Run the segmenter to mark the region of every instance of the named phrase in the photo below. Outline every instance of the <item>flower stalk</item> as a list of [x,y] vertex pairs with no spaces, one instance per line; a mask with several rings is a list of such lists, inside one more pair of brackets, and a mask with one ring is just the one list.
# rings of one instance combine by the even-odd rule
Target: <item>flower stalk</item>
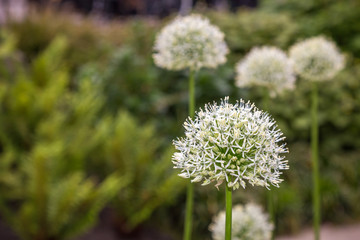
[[225,230],[225,240],[231,240],[232,232],[232,188],[228,186],[228,183],[226,186],[226,191],[225,195],[226,199],[226,213]]
[[[269,214],[270,218],[270,220],[274,225],[274,227],[271,235],[271,239],[273,240],[274,238],[275,227],[276,227],[275,222],[275,218],[274,199],[274,192],[273,194],[274,188],[270,187],[270,190],[267,191],[267,196],[266,194],[267,202],[267,210]],[[269,103],[270,97],[267,88],[264,88],[263,95],[263,110],[265,111],[269,111]]]
[[192,183],[189,181],[187,185],[187,191],[186,204],[185,223],[183,239],[185,240],[189,240],[191,239],[192,227],[192,222],[193,204],[194,200],[193,199],[193,194],[194,190],[193,183]]
[[313,223],[315,240],[319,240],[320,236],[320,223],[321,219],[320,200],[320,190],[319,173],[318,150],[319,139],[318,132],[318,94],[317,83],[313,81],[312,90],[312,96],[311,119],[311,139],[312,161],[312,166],[313,188]]
[[194,117],[195,109],[195,72],[194,70],[190,70],[189,75],[189,107],[189,115],[192,119]]
[[320,239],[321,207],[320,204],[319,159],[318,152],[319,139],[318,128],[319,130],[318,119],[318,91],[317,82],[321,82],[330,81],[338,72],[344,68],[345,64],[345,58],[340,52],[335,43],[322,36],[310,38],[291,46],[289,53],[290,57],[294,63],[295,72],[306,80],[312,82],[311,116],[311,141],[313,190],[313,227],[315,240]]
[[[224,35],[219,28],[211,24],[207,18],[195,14],[183,17],[178,17],[162,29],[157,36],[155,41],[153,58],[156,65],[169,70],[182,70],[189,69],[189,118],[192,119],[195,114],[195,73],[203,67],[210,68],[216,68],[217,66],[226,62],[226,56],[229,50],[224,40]],[[193,187],[192,182],[189,182],[187,188],[186,208],[184,228],[184,240],[191,240],[193,203]]]
[[[194,192],[194,188],[193,184],[189,181],[187,185],[186,209],[185,218],[183,240],[191,240],[192,226],[193,204],[194,200],[193,199]],[[195,72],[194,70],[190,70],[189,75],[189,102],[188,107],[189,111],[189,115],[192,119],[194,117],[195,109]]]

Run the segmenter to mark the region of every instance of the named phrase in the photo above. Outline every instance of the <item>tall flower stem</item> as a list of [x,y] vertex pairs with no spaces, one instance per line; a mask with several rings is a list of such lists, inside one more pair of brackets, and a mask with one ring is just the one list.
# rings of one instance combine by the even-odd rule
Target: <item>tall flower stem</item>
[[192,119],[194,117],[195,111],[195,72],[194,70],[190,70],[189,77],[189,115]]
[[[183,239],[186,240],[191,240],[192,226],[193,203],[194,188],[193,183],[189,182],[188,181],[187,188],[186,209],[185,218],[185,222]],[[189,105],[188,107],[189,111],[189,115],[192,119],[194,117],[195,109],[195,72],[194,70],[190,70],[189,77]]]
[[273,224],[274,228],[272,232],[271,239],[273,240],[274,238],[274,233],[276,229],[275,218],[274,202],[274,198],[273,189],[271,189],[267,191],[267,204],[268,212],[270,216],[270,219]]
[[312,125],[311,126],[311,138],[312,160],[312,165],[313,187],[313,223],[315,238],[315,240],[319,240],[320,236],[320,221],[321,217],[320,208],[320,192],[319,173],[318,150],[319,139],[318,132],[318,94],[317,83],[313,81],[312,94],[311,120]]
[[[273,240],[274,238],[274,234],[276,230],[275,218],[274,199],[274,192],[273,194],[274,188],[269,187],[271,188],[267,192],[267,196],[266,194],[267,202],[267,209],[270,216],[270,219],[274,225],[274,229],[272,232],[271,239]],[[269,104],[270,98],[269,93],[267,88],[264,88],[263,97],[263,110],[269,112]]]
[[225,196],[226,200],[226,213],[225,230],[225,240],[231,240],[232,228],[232,188],[230,187],[226,184],[226,192]]
[[186,209],[185,220],[184,236],[183,239],[185,240],[189,240],[191,239],[192,225],[192,221],[193,203],[193,194],[194,190],[193,187],[193,183],[189,182],[188,181],[187,188]]

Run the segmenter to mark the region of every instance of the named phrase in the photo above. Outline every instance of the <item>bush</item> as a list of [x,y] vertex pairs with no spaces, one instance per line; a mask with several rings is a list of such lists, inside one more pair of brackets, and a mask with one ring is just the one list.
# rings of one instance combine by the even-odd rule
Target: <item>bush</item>
[[[131,230],[146,220],[156,208],[171,203],[182,190],[182,180],[171,171],[171,162],[172,148],[168,148],[161,138],[156,136],[154,125],[149,123],[143,126],[133,117],[124,111],[114,110],[112,114],[106,110],[106,100],[100,86],[84,76],[71,83],[63,60],[66,53],[67,40],[63,37],[57,37],[46,50],[33,60],[29,70],[23,67],[8,79],[1,78],[1,92],[0,144],[2,148],[1,159],[0,190],[4,193],[0,200],[0,209],[12,227],[25,239],[65,239],[84,232],[96,222],[98,212],[114,197],[114,208],[118,210],[118,218],[126,220],[125,229]],[[17,207],[7,209],[15,202]],[[10,73],[2,76],[9,77]]]
[[27,60],[31,60],[41,52],[57,35],[62,34],[68,38],[68,47],[69,51],[66,52],[67,66],[71,72],[78,69],[81,65],[90,61],[100,61],[106,59],[114,47],[130,43],[135,46],[138,51],[149,56],[152,50],[148,51],[152,44],[155,32],[154,29],[158,25],[156,21],[151,22],[144,20],[125,22],[108,22],[105,24],[90,18],[81,17],[81,16],[69,13],[57,12],[50,9],[40,12],[35,11],[30,13],[24,21],[18,22],[10,22],[7,27],[18,40],[18,47],[24,54]]
[[127,176],[129,184],[113,202],[113,206],[117,211],[117,218],[120,230],[125,231],[130,231],[149,218],[154,210],[160,207],[164,207],[174,202],[178,195],[183,191],[186,181],[178,177],[172,169],[171,157],[174,151],[172,147],[160,151],[162,143],[156,135],[154,126],[149,124],[141,126],[134,118],[125,113],[121,113],[116,119],[116,123],[113,128],[113,135],[107,139],[107,143],[104,150],[105,162],[99,162],[99,165],[106,163],[106,169],[105,173],[110,173],[114,170]]
[[84,232],[96,222],[98,213],[119,191],[126,184],[126,180],[116,173],[111,174],[104,178],[102,182],[88,176],[85,170],[85,162],[93,150],[103,142],[103,133],[96,123],[99,101],[92,92],[90,86],[84,82],[78,92],[68,90],[69,80],[67,72],[62,63],[62,56],[66,47],[66,39],[58,36],[46,50],[32,62],[30,70],[24,68],[20,69],[9,79],[1,78],[0,138],[1,150],[1,162],[0,187],[1,191],[0,208],[2,214],[8,222],[23,239],[65,239]]

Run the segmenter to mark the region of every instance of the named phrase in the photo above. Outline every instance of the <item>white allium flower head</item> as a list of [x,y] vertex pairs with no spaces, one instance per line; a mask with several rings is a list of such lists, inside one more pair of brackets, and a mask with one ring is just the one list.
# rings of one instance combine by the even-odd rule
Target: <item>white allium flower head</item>
[[210,24],[209,20],[199,15],[189,15],[191,16],[178,17],[172,22],[163,28],[157,36],[155,41],[153,59],[157,66],[171,70],[180,70],[188,68],[194,70],[198,70],[203,67],[214,68],[226,62],[226,55],[229,51],[224,40],[224,35],[217,27]]
[[204,182],[201,184],[206,185],[212,182],[217,182],[216,187],[218,187],[224,180],[228,186],[236,189],[241,186],[245,189],[246,181],[252,185],[264,186],[269,189],[270,184],[277,186],[283,180],[279,178],[282,173],[281,170],[288,169],[287,161],[282,154],[289,152],[283,143],[279,143],[284,139],[283,134],[277,127],[274,120],[266,113],[262,112],[249,102],[246,103],[242,100],[238,101],[233,105],[228,102],[229,98],[226,96],[219,106],[215,103],[205,105],[204,110],[200,109],[195,115],[194,119],[189,118],[184,122],[185,133],[185,137],[179,138],[173,142],[177,151],[174,154],[172,160],[176,168],[181,169],[179,176],[186,178],[191,178],[193,182]]
[[335,76],[339,71],[343,69],[345,62],[344,56],[342,55],[337,47],[334,42],[328,40],[322,36],[307,39],[292,46],[289,52],[290,57],[294,62],[294,67],[296,72],[301,76],[306,79],[316,81],[322,81],[329,80]]
[[264,46],[262,47],[254,47],[245,57],[245,58],[236,65],[236,84],[238,87],[257,86],[264,86],[269,88],[270,94],[274,96],[286,89],[294,89],[295,85],[295,75],[293,69],[293,64],[292,62],[283,51],[275,47]]
[[[232,210],[232,240],[270,240],[273,229],[273,225],[269,221],[268,215],[263,212],[261,206],[251,203],[244,206],[239,205],[234,206]],[[212,233],[212,238],[215,240],[224,240],[225,232],[225,212],[223,211],[213,218],[213,221],[209,228]]]

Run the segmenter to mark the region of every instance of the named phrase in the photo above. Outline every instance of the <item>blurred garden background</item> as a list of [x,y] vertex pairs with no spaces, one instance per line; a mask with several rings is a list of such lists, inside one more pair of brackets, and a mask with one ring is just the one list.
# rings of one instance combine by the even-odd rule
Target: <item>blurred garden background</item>
[[[173,139],[183,134],[182,124],[187,116],[187,71],[172,72],[156,67],[152,59],[154,39],[159,30],[179,13],[197,12],[206,16],[223,31],[230,50],[227,63],[215,70],[201,69],[197,75],[196,108],[229,95],[232,101],[242,98],[251,101],[262,109],[262,88],[240,89],[234,86],[234,66],[253,46],[272,45],[285,50],[299,40],[323,34],[335,41],[347,58],[346,68],[330,82],[321,85],[319,96],[320,154],[322,220],[324,224],[345,226],[360,223],[360,0],[267,0],[249,1],[111,0],[61,0],[10,0],[0,0],[0,235],[0,239],[34,239],[38,240],[63,239],[145,239],[173,240],[182,239],[186,180],[178,177],[171,161]],[[268,109],[287,138],[290,170],[285,172],[285,180],[275,192],[276,236],[295,234],[311,226],[312,212],[312,186],[310,152],[310,83],[299,79],[295,90],[271,100]],[[195,186],[194,239],[212,239],[208,227],[213,216],[224,208],[224,191],[208,186],[200,188]],[[266,207],[266,190],[262,188],[246,188],[234,192],[234,203],[256,202]]]

